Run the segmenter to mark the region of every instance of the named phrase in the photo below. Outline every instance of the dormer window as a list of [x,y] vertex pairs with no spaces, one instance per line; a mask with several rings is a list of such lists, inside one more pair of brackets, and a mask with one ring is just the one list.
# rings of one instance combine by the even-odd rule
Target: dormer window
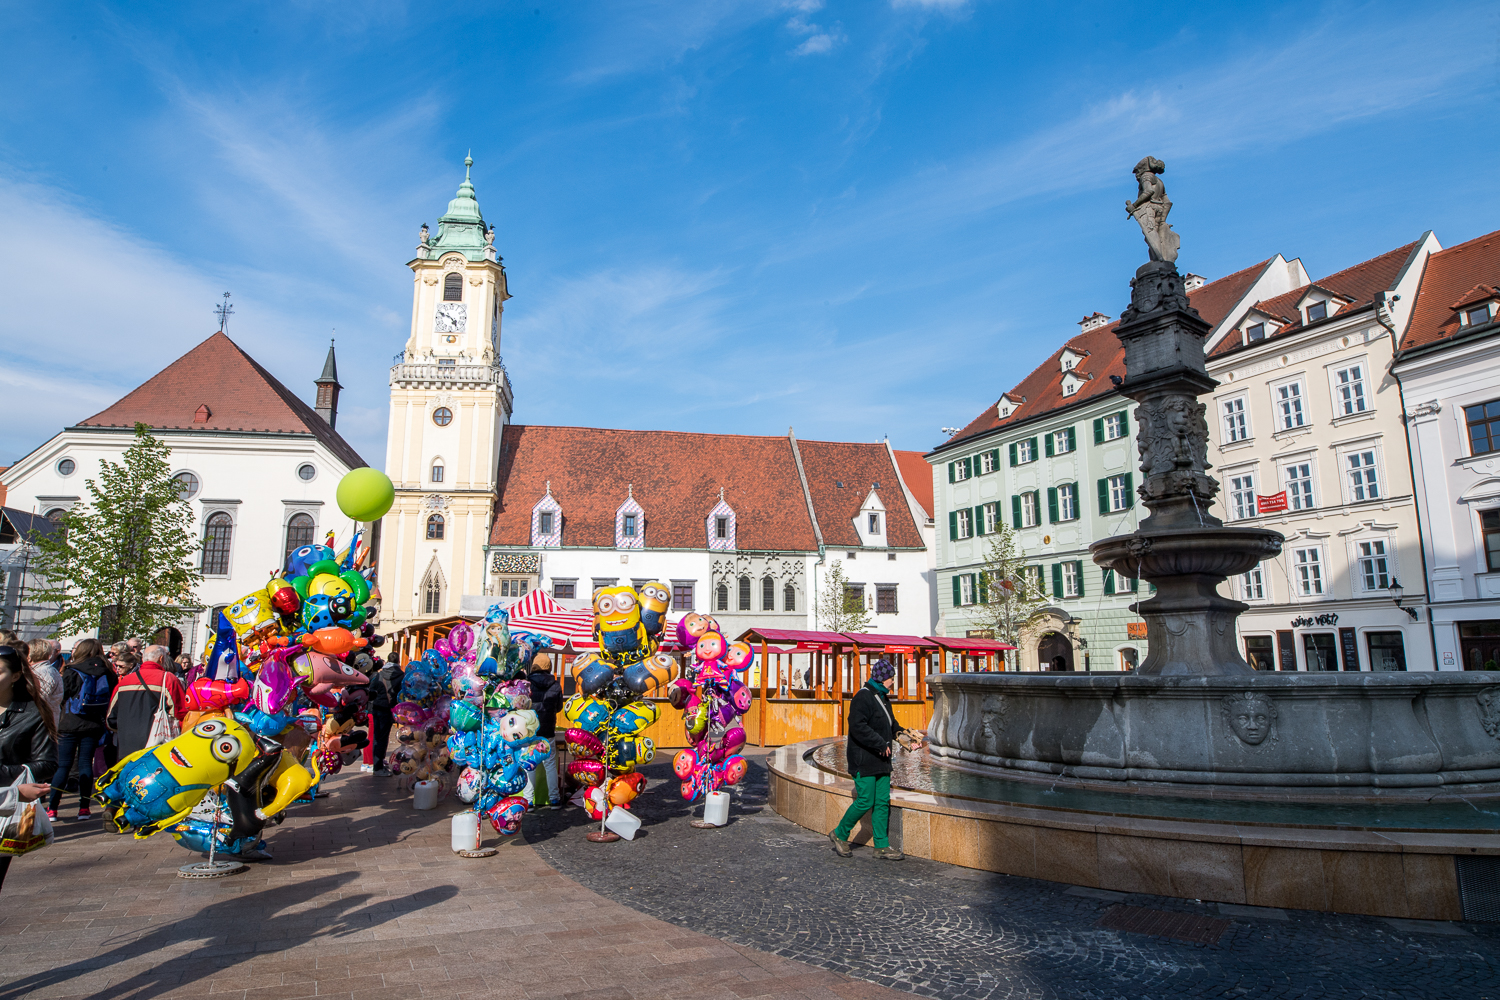
[[729,518],[726,516],[719,516],[714,518],[714,532],[713,537],[717,540],[726,540],[729,536]]
[[1306,308],[1307,323],[1323,320],[1328,316],[1328,304],[1326,300],[1313,302],[1308,304]]
[[1264,322],[1253,324],[1246,328],[1245,332],[1246,336],[1246,343],[1252,343],[1265,339],[1266,335],[1266,328]]
[[634,498],[633,485],[628,488],[627,498],[616,512],[615,526],[616,548],[642,548],[644,544],[644,511]]
[[880,524],[880,515],[877,513],[870,513],[868,516],[868,533],[872,535],[878,535],[881,533]]
[[533,507],[532,519],[531,544],[536,547],[561,547],[562,513],[560,505],[551,493],[549,480],[544,497]]
[[622,517],[622,535],[629,538],[633,538],[637,536],[637,526],[638,516],[634,514],[627,514]]
[[1079,323],[1082,332],[1086,333],[1107,325],[1111,322],[1111,317],[1097,311],[1081,319]]
[[539,515],[538,522],[538,529],[540,534],[547,535],[555,534],[554,521],[555,515],[551,512],[543,512]]
[[1071,371],[1064,374],[1061,383],[1061,391],[1063,396],[1067,397],[1075,394],[1086,380],[1077,373]]
[[1014,398],[1006,394],[1002,396],[997,405],[997,415],[1002,420],[1008,417],[1018,409],[1020,405],[1025,402],[1025,397]]
[[733,551],[737,548],[736,525],[736,516],[734,510],[724,501],[722,488],[718,501],[708,513],[706,520],[706,532],[709,549],[715,551]]
[[1470,326],[1480,326],[1489,323],[1491,318],[1490,304],[1486,303],[1464,310],[1464,322]]

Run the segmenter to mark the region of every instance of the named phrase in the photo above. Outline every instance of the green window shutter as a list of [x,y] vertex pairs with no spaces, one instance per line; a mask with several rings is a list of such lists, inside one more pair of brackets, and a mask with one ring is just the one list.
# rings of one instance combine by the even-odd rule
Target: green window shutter
[[950,518],[950,540],[955,542],[958,538],[957,511],[950,511],[949,520]]
[[1045,452],[1046,457],[1054,457],[1054,435],[1050,433],[1044,436]]
[[1104,423],[1103,418],[1097,418],[1093,421],[1094,431],[1094,441],[1095,445],[1104,443]]
[[1077,589],[1078,587],[1077,597],[1082,598],[1085,596],[1085,582],[1083,572],[1083,564],[1081,560],[1074,560],[1075,574],[1075,578],[1077,581]]
[[1109,483],[1108,478],[1101,478],[1097,482],[1099,509],[1101,515],[1106,515],[1110,513]]
[[1020,495],[1012,495],[1012,504],[1013,524],[1015,528],[1020,529],[1022,526],[1022,501]]
[[1015,467],[1018,463],[1017,447],[1016,443],[1011,443],[1009,446],[1009,463],[1011,467]]
[[1062,564],[1051,564],[1052,588],[1052,597],[1061,597],[1063,588],[1062,579]]
[[983,504],[974,508],[974,534],[976,537],[984,534]]
[[1066,429],[1068,449],[1070,452],[1076,450],[1076,430],[1073,426]]
[[1135,493],[1133,485],[1133,473],[1126,472],[1125,477],[1125,509],[1131,509],[1134,505]]
[[1111,569],[1103,569],[1103,592],[1106,596],[1115,594],[1116,590],[1115,575]]
[[954,483],[956,481],[955,472],[955,463],[951,461],[948,465],[948,480],[950,484]]
[[961,600],[962,596],[960,575],[956,574],[952,577],[952,588],[953,606],[957,607],[961,606]]
[[1034,461],[1037,454],[1038,454],[1039,446],[1038,438],[1032,437],[1030,440],[1030,449]]
[[1000,454],[998,447],[990,452],[991,458],[992,468],[998,471],[1001,467]]
[[1121,422],[1121,431],[1122,437],[1130,437],[1130,431],[1128,411],[1121,411],[1119,415]]
[[1047,493],[1049,522],[1054,524],[1058,522],[1059,509],[1058,498],[1058,492],[1056,488],[1048,488]]
[[976,591],[978,603],[988,603],[987,578],[987,574],[981,572],[976,575]]

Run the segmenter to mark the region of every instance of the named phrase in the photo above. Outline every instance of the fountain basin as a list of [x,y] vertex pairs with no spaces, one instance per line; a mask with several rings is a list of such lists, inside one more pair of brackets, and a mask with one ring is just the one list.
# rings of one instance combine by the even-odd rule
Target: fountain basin
[[1220,676],[1010,673],[1006,674],[934,674],[926,680],[935,700],[929,736],[933,756],[1019,775],[1092,782],[1141,784],[1163,794],[1203,794],[1205,786],[1257,790],[1263,795],[1301,798],[1318,789],[1349,789],[1387,796],[1429,799],[1436,795],[1500,795],[1500,676],[1468,673],[1334,674],[1251,673]]

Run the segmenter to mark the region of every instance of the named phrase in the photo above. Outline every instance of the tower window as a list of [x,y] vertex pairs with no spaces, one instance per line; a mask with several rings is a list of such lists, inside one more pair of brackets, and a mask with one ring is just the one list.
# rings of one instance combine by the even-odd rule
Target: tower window
[[441,462],[432,464],[431,471],[431,481],[434,483],[440,483],[444,481],[444,467]]
[[442,540],[445,536],[445,521],[442,515],[438,514],[433,514],[427,519],[426,534],[426,538],[432,540]]
[[446,407],[439,407],[434,410],[432,418],[434,423],[438,426],[446,426],[452,422],[452,413],[450,409]]
[[445,275],[443,301],[462,301],[463,274],[456,272],[451,272]]
[[315,525],[311,516],[305,513],[297,513],[289,521],[287,527],[286,554],[290,554],[294,550],[313,543],[315,530]]

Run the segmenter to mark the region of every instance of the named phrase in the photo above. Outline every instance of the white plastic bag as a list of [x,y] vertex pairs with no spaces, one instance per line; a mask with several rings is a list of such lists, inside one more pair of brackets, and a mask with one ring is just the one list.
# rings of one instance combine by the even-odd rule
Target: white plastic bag
[[29,767],[23,767],[21,775],[7,788],[0,792],[0,856],[18,856],[52,844],[54,840],[54,832],[43,805],[38,802],[20,802],[19,785],[34,783]]
[[157,710],[153,717],[146,744],[147,749],[177,738],[181,733],[175,717],[167,706],[167,673],[163,668],[160,699]]

